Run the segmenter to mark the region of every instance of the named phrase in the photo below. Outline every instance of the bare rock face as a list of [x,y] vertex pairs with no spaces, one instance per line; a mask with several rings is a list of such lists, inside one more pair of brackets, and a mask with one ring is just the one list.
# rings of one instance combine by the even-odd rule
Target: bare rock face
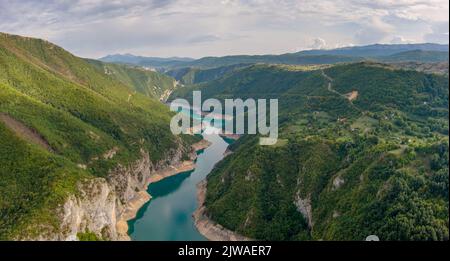
[[340,213],[338,211],[334,210],[333,213],[332,217],[335,218],[336,218],[340,217]]
[[296,206],[298,211],[301,213],[308,223],[308,225],[310,229],[313,228],[312,211],[310,195],[307,197],[303,199],[302,199],[300,195],[300,191],[298,191],[295,197],[295,199],[294,203]]
[[77,233],[89,232],[95,234],[100,238],[107,240],[130,240],[127,234],[127,229],[117,230],[117,223],[126,209],[128,204],[141,196],[140,192],[146,190],[147,183],[155,168],[151,162],[149,155],[141,150],[141,158],[129,166],[117,166],[115,170],[111,171],[106,179],[102,178],[95,179],[79,186],[79,193],[76,195],[71,195],[65,203],[63,209],[61,228],[62,234],[58,236],[57,240],[77,240]]
[[118,215],[122,212],[124,204],[133,199],[136,195],[138,191],[145,190],[147,186],[148,181],[155,167],[151,162],[148,153],[141,151],[141,159],[137,161],[132,165],[127,167],[119,165],[116,169],[111,172],[108,177],[108,182],[117,195],[118,201]]
[[[185,168],[193,168],[197,150],[207,148],[211,144],[204,140],[187,148],[178,140],[177,148],[169,151],[166,158],[156,163],[151,162],[149,153],[141,149],[141,157],[134,162],[125,166],[120,164],[108,174],[106,178],[92,178],[79,182],[77,192],[69,196],[57,212],[60,222],[59,229],[42,224],[42,233],[36,237],[26,239],[29,240],[78,240],[78,233],[92,233],[104,240],[129,240],[127,220],[134,218],[137,212],[151,197],[146,191],[149,184],[164,177],[177,174]],[[105,154],[104,158],[108,159],[115,156],[118,148],[113,148]],[[191,161],[182,161],[184,153],[189,153]]]
[[85,180],[79,183],[77,193],[69,196],[59,210],[58,214],[60,221],[60,227],[54,231],[48,231],[31,240],[78,240],[77,233],[92,233],[105,240],[128,240],[126,220],[133,218],[131,209],[136,210],[151,198],[146,191],[147,187],[153,175],[172,164],[180,164],[185,149],[180,143],[178,148],[170,151],[167,158],[155,164],[151,162],[149,154],[142,149],[140,159],[127,166],[120,165],[110,172],[106,178],[94,178]]
[[98,178],[87,181],[79,186],[79,195],[77,196],[71,195],[65,203],[63,209],[61,229],[62,233],[56,237],[57,240],[77,240],[77,233],[88,231],[97,234],[102,238],[117,239],[116,226],[116,195],[107,183],[105,179]]
[[342,177],[338,176],[333,180],[333,188],[331,189],[336,190],[338,190],[341,186],[345,184],[345,180]]
[[100,238],[106,239],[117,240],[116,223],[116,204],[117,200],[116,196],[104,178],[87,179],[79,183],[77,193],[68,197],[65,202],[56,213],[60,221],[59,229],[45,224],[40,224],[42,233],[36,236],[32,237],[17,238],[17,240],[58,241],[73,241],[78,240],[77,233],[91,232],[95,234]]

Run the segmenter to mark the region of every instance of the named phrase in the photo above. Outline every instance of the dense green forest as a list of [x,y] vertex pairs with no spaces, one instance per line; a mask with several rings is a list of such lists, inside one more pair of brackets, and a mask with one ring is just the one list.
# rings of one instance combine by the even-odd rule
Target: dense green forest
[[405,62],[410,61],[433,62],[448,62],[448,52],[438,51],[427,51],[417,50],[413,50],[411,51],[407,51],[394,54],[391,55],[386,57],[381,58],[380,60],[387,62]]
[[[174,79],[155,73],[133,73],[133,69],[111,65],[93,64],[83,59],[76,57],[57,46],[46,41],[0,33],[0,213],[0,239],[34,236],[58,226],[55,210],[67,196],[76,192],[76,185],[79,181],[96,177],[106,177],[109,171],[121,164],[125,166],[133,162],[141,157],[141,149],[148,152],[152,161],[156,163],[165,159],[171,150],[187,148],[192,139],[181,139],[172,135],[169,128],[170,112],[158,99],[162,91],[173,87]],[[153,91],[144,83],[150,81],[161,88],[157,91]],[[106,67],[115,72],[113,76],[106,72]],[[115,151],[110,156],[104,156],[111,151]]]
[[260,146],[256,136],[244,136],[230,148],[235,152],[223,160],[208,177],[206,205],[210,217],[225,227],[252,238],[266,240],[363,240],[370,235],[376,235],[382,240],[448,240],[449,233],[448,168],[448,77],[409,70],[401,70],[388,65],[370,62],[364,62],[329,66],[300,67],[296,66],[255,65],[240,69],[215,80],[178,89],[173,93],[171,98],[179,97],[190,98],[193,90],[201,90],[203,98],[279,98],[280,139],[275,146]]
[[239,69],[249,65],[250,64],[234,64],[236,65],[225,66],[209,69],[205,69],[203,70],[198,68],[188,67],[179,68],[170,70],[164,73],[174,78],[184,85],[189,85],[201,83],[210,81],[218,79],[222,77],[226,74],[231,73],[237,69]]
[[177,86],[176,82],[173,78],[161,73],[142,68],[143,67],[130,66],[119,64],[105,63],[95,60],[86,60],[91,64],[98,68],[100,70],[104,70],[104,72],[112,78],[117,80],[126,85],[137,92],[151,97],[164,98],[169,92],[174,90]]
[[[389,65],[375,62],[361,61],[364,53],[378,57],[385,46],[299,53],[274,56],[249,56],[209,57],[197,60],[185,59],[151,60],[159,64],[176,64],[177,68],[163,74],[141,68],[78,58],[59,47],[46,41],[0,33],[0,240],[35,237],[58,228],[57,209],[69,195],[77,193],[77,183],[97,177],[108,178],[108,173],[120,164],[125,166],[140,158],[143,150],[149,153],[152,163],[165,161],[170,152],[178,148],[187,153],[189,147],[197,138],[172,135],[169,128],[171,113],[160,100],[180,98],[192,99],[192,90],[201,90],[203,99],[252,98],[279,98],[280,138],[275,146],[259,146],[257,136],[244,136],[231,146],[233,153],[220,162],[209,176],[206,203],[208,215],[223,226],[255,239],[268,240],[363,240],[369,235],[377,235],[382,240],[449,240],[448,111],[448,73],[436,74],[416,71],[423,65]],[[423,49],[404,50],[396,47],[382,57],[387,61],[441,61],[445,51]],[[79,240],[101,240],[94,234],[87,231],[78,235]],[[432,72],[428,65],[422,71]]]

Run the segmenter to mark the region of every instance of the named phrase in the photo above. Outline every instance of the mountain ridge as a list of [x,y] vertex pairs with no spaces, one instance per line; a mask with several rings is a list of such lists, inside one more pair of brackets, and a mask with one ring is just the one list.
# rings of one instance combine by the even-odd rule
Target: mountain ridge
[[163,57],[151,57],[137,56],[130,54],[116,54],[112,55],[109,55],[102,57],[97,60],[110,63],[120,63],[137,65],[147,67],[158,67],[173,66],[187,62],[195,60],[191,58],[177,57],[161,58]]
[[[176,137],[171,134],[169,124],[172,114],[166,106],[159,101],[159,96],[145,92],[146,85],[138,86],[105,72],[103,64],[94,65],[45,40],[0,33],[0,115],[0,173],[0,240],[29,239],[75,240],[85,234],[94,234],[96,238],[116,240],[124,236],[118,234],[114,220],[118,220],[128,201],[145,188],[148,178],[161,168],[188,159],[191,152],[190,144],[199,139],[192,137]],[[135,69],[117,68],[126,75]],[[159,74],[162,79],[168,79],[172,85],[174,79]],[[153,78],[152,84],[160,80]],[[135,75],[128,75],[131,80]]]
[[382,240],[448,240],[448,75],[440,75],[400,69],[388,64],[372,62],[354,63],[315,67],[276,65],[253,65],[236,70],[220,78],[176,90],[169,99],[182,98],[191,99],[193,90],[201,90],[203,99],[214,98],[219,99],[276,98],[279,104],[279,142],[273,146],[259,146],[258,136],[245,135],[231,146],[232,153],[216,166],[207,179],[206,215],[221,226],[244,236],[260,240],[363,240],[370,235],[376,235]]
[[423,43],[418,43],[414,44],[376,44],[361,46],[355,46],[338,48],[334,49],[312,50],[301,51],[296,54],[316,54],[327,54],[357,56],[364,56],[368,57],[379,56],[386,56],[401,52],[416,50],[431,51],[444,51],[448,52],[449,48],[449,44]]
[[[386,57],[405,52],[418,50],[423,51],[436,52],[435,55],[440,55],[433,60],[444,61],[448,61],[448,44],[422,43],[424,44],[377,44],[362,46],[355,46],[332,49],[307,50],[294,53],[289,53],[277,55],[231,55],[219,57],[212,56],[189,60],[171,60],[171,58],[157,58],[163,61],[151,61],[145,62],[145,57],[133,56],[133,60],[127,59],[118,59],[114,61],[109,60],[110,62],[129,63],[141,66],[153,66],[162,70],[173,69],[183,67],[189,67],[207,69],[233,65],[244,63],[294,64],[295,65],[316,64],[332,64],[346,62],[353,62],[365,60],[374,60],[385,61]],[[408,58],[412,61],[427,61],[418,56]],[[393,57],[390,59],[395,61]]]

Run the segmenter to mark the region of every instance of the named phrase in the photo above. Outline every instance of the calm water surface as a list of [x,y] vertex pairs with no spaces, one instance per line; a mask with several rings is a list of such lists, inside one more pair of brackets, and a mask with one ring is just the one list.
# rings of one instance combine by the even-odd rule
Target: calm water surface
[[215,134],[203,134],[204,138],[212,143],[210,147],[202,151],[198,152],[197,166],[195,170],[170,177],[156,183],[150,184],[148,191],[152,196],[152,199],[140,209],[135,219],[129,221],[129,234],[132,240],[145,241],[171,241],[176,240],[183,241],[206,240],[195,228],[192,216],[197,207],[197,192],[196,185],[205,178],[211,171],[216,163],[222,159],[228,145],[221,137]]

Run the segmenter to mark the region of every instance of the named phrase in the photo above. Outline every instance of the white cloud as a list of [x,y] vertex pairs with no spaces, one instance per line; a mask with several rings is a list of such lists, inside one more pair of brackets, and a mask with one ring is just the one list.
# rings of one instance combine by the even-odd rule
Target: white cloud
[[449,41],[449,24],[448,22],[445,22],[441,23],[437,23],[433,25],[430,29],[429,33],[425,34],[424,37],[424,41],[429,42],[444,43],[448,43]]
[[324,39],[320,38],[316,38],[314,39],[312,44],[308,46],[308,48],[313,49],[325,49],[327,46],[326,41]]
[[394,36],[390,42],[392,44],[406,44],[411,43],[414,41],[407,39],[406,39],[402,36]]

